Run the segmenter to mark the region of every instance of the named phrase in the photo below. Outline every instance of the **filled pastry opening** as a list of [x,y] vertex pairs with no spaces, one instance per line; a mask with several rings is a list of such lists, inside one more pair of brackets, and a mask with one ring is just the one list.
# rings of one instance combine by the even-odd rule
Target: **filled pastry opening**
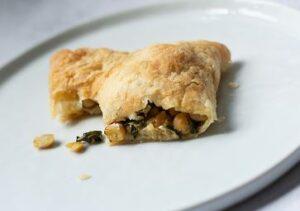
[[85,99],[81,101],[82,105],[82,110],[87,113],[90,114],[94,115],[95,114],[101,114],[101,111],[98,103],[97,102],[90,99]]
[[183,138],[187,138],[194,134],[198,133],[200,128],[208,118],[204,115],[200,115],[190,114],[186,113],[177,111],[173,108],[166,110],[152,103],[148,103],[148,104],[144,109],[133,114],[128,117],[123,121],[115,122],[109,125],[105,129],[105,133],[109,140],[111,144],[115,144],[126,143],[127,140],[134,140],[142,136],[143,131],[150,126],[154,132],[158,129],[175,133],[178,137]]

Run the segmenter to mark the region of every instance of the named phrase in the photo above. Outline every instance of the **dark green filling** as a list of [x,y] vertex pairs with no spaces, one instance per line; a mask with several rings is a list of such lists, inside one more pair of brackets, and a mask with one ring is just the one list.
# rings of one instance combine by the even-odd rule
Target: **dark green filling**
[[[147,107],[150,106],[150,109],[143,109],[135,114],[139,117],[143,117],[139,120],[133,120],[127,119],[123,121],[119,122],[123,124],[129,134],[131,134],[134,139],[137,137],[139,130],[144,129],[142,128],[146,127],[146,123],[149,119],[153,117],[163,110],[161,107],[157,107],[154,103],[149,103]],[[198,128],[204,123],[202,122],[198,122],[191,119],[189,125],[191,130],[190,133],[193,134],[197,133]],[[179,137],[183,137],[183,134],[179,131],[175,129],[173,125],[166,125],[166,128],[175,132]],[[169,114],[174,119],[174,115],[173,117]]]
[[84,135],[80,136],[77,136],[76,138],[76,142],[82,142],[82,141],[86,142],[90,144],[97,144],[103,141],[103,138],[102,131],[90,131],[88,132],[82,134]]

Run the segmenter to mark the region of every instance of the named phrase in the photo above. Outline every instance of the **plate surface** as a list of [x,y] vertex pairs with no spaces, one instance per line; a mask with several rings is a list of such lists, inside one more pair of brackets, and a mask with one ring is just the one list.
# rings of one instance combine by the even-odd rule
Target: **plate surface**
[[[257,1],[227,1],[191,1],[160,5],[140,9],[100,19],[68,31],[36,47],[0,70],[0,122],[2,145],[0,149],[0,162],[1,166],[0,181],[0,210],[124,210],[170,210],[188,208],[216,209],[229,205],[260,189],[280,175],[299,159],[299,140],[300,67],[300,13],[277,4]],[[90,148],[79,156],[68,152],[63,145],[85,131],[104,128],[101,117],[89,118],[72,125],[64,125],[50,118],[48,100],[47,79],[50,56],[60,48],[105,47],[122,50],[133,50],[157,42],[170,42],[172,41],[206,39],[223,42],[231,49],[233,64],[231,71],[223,76],[218,98],[218,108],[219,116],[225,116],[226,120],[221,123],[216,123],[199,139],[181,142],[151,143],[127,146],[108,147],[102,144]],[[32,146],[32,141],[35,136],[44,133],[54,133],[62,144],[55,149],[37,152]],[[228,81],[237,81],[241,86],[233,91],[227,87]],[[93,177],[87,181],[81,181],[77,178],[82,174],[89,174]]]

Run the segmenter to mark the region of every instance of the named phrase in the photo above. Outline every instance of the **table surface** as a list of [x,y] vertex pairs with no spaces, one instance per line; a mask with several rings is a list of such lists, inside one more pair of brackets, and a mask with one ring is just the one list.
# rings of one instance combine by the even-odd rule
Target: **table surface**
[[[136,0],[83,0],[54,0],[50,1],[46,0],[0,0],[0,32],[1,36],[0,43],[1,48],[0,59],[0,67],[12,59],[17,55],[23,52],[37,43],[79,23],[120,11],[145,5],[151,5],[162,0],[146,0],[142,1]],[[260,210],[267,211],[280,211],[284,210],[295,211],[300,211],[300,163],[282,177],[267,188],[248,199],[235,205],[227,210],[240,211]],[[300,0],[273,0],[290,6],[300,10]]]

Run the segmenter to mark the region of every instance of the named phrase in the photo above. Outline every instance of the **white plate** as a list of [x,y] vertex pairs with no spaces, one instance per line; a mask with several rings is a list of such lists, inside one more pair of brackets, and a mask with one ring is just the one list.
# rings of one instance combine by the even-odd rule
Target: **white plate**
[[[170,210],[188,208],[216,209],[227,206],[251,194],[265,186],[293,165],[299,158],[299,146],[300,58],[300,13],[277,4],[257,1],[227,1],[201,1],[160,5],[118,14],[80,26],[56,37],[36,47],[3,68],[0,72],[0,119],[1,137],[0,160],[1,167],[0,180],[0,210],[100,210]],[[108,147],[103,144],[91,147],[84,154],[76,155],[67,151],[63,145],[51,150],[38,151],[32,147],[32,141],[36,134],[54,132],[61,142],[70,141],[83,132],[94,129],[103,129],[101,117],[87,119],[71,126],[65,126],[50,118],[47,88],[48,63],[51,55],[60,48],[97,47],[108,47],[116,49],[129,50],[144,47],[150,43],[205,39],[220,41],[228,45],[232,52],[233,66],[231,73],[224,76],[220,89],[219,106],[219,114],[227,116],[225,123],[217,123],[204,135],[196,140],[166,143],[154,143],[126,146]],[[237,81],[240,85],[240,89],[232,90],[226,87],[227,81]],[[83,182],[77,178],[83,173],[92,175],[91,179]]]

